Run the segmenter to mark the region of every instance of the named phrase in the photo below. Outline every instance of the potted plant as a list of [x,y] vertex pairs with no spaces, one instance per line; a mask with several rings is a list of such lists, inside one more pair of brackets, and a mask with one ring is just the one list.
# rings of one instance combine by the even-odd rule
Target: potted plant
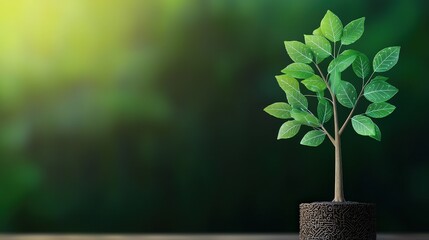
[[[278,133],[278,139],[287,139],[296,136],[302,126],[310,127],[310,131],[305,134],[300,143],[304,145],[314,147],[319,146],[326,138],[335,148],[335,178],[334,199],[330,202],[300,203],[300,239],[376,239],[375,222],[375,204],[351,202],[345,200],[343,188],[343,179],[341,145],[341,136],[350,122],[353,128],[357,134],[370,137],[376,140],[381,141],[381,131],[372,119],[379,119],[387,116],[395,110],[395,106],[387,102],[399,91],[388,82],[388,78],[379,74],[390,70],[398,61],[400,49],[398,46],[384,48],[375,55],[371,65],[367,56],[360,51],[344,48],[357,41],[363,35],[365,18],[363,17],[352,21],[343,27],[341,20],[333,13],[329,9],[321,21],[320,27],[313,31],[312,35],[304,35],[304,43],[297,41],[285,41],[286,50],[293,62],[281,71],[284,74],[276,76],[279,85],[286,94],[287,102],[275,102],[263,110],[272,116],[285,120]],[[359,102],[365,99],[370,102],[364,113],[357,114],[355,110]],[[342,78],[342,72],[351,69],[358,79],[349,82]],[[317,100],[317,107],[313,109],[309,108],[307,96]],[[299,88],[301,83],[311,94],[304,95]],[[320,65],[324,60],[327,64],[327,71],[323,72]],[[343,122],[339,117],[339,111],[346,109]],[[333,126],[327,127],[331,119],[333,119]]]

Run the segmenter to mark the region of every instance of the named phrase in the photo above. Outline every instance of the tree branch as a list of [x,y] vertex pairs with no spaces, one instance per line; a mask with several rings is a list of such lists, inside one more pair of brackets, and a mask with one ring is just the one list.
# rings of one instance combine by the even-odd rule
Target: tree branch
[[340,45],[337,53],[337,57],[340,53],[341,49],[343,45],[341,44]]
[[[325,77],[319,66],[314,62],[313,62],[322,78],[324,81],[330,94],[332,99],[333,99],[333,93],[328,83],[327,77]],[[332,100],[331,101],[332,103]]]
[[354,110],[355,110],[359,100],[362,95],[361,93],[363,92],[362,90],[358,97],[354,106],[347,117],[339,131],[339,135],[341,135],[351,118],[354,112]]
[[[358,96],[354,106],[353,107],[343,124],[339,131],[339,135],[341,135],[342,134],[344,130],[351,118],[358,103],[364,92],[365,87],[367,86],[372,79],[373,76],[375,72],[373,72],[370,76],[368,81],[364,84],[363,85],[361,90]],[[364,79],[363,80],[364,82]]]
[[326,134],[333,145],[335,148],[335,140],[324,127],[322,124],[321,127],[324,133]]

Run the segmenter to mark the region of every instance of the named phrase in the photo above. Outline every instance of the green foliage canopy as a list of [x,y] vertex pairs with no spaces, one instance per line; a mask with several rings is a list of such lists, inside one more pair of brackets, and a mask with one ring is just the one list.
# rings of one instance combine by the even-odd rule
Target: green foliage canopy
[[[268,114],[281,119],[289,119],[281,126],[277,139],[283,139],[295,137],[303,125],[312,129],[305,134],[300,143],[303,145],[315,147],[321,145],[327,134],[333,142],[332,138],[324,125],[332,119],[333,112],[337,111],[335,101],[350,111],[340,130],[340,134],[350,119],[353,128],[357,134],[370,137],[379,141],[381,140],[381,132],[378,126],[372,120],[388,116],[395,110],[395,106],[387,102],[397,93],[398,89],[386,81],[388,77],[380,76],[374,76],[375,73],[386,72],[396,65],[398,61],[400,50],[398,46],[388,47],[381,50],[374,56],[371,67],[369,58],[362,52],[351,49],[347,49],[341,52],[341,48],[354,43],[361,38],[364,32],[365,17],[362,17],[352,21],[344,27],[339,17],[332,12],[328,10],[321,22],[319,27],[313,31],[313,35],[304,35],[304,43],[297,41],[285,41],[286,50],[293,62],[282,70],[283,75],[276,76],[279,85],[286,94],[287,102],[280,102],[272,104],[264,109]],[[362,83],[359,93],[355,88],[356,81],[347,81],[343,79],[341,73],[348,70],[350,67]],[[355,114],[355,108],[362,96],[370,102],[365,112],[360,114]],[[314,97],[318,101],[316,114],[311,110],[307,97]],[[325,76],[319,64],[325,60],[329,61]],[[300,89],[301,83],[310,93],[303,93]],[[331,98],[324,96],[327,90]]]

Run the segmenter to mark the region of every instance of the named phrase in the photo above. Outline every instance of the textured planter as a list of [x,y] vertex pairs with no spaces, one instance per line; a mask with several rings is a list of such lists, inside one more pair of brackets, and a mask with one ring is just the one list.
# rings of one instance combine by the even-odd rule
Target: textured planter
[[313,203],[304,203],[300,204],[300,240],[376,240],[375,204],[351,202],[344,202],[340,203],[334,202],[315,202]]

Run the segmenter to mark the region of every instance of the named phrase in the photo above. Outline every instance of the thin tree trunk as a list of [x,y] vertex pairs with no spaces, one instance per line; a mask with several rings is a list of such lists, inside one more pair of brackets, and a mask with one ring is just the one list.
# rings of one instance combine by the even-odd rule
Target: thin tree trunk
[[344,202],[343,181],[342,165],[341,146],[341,142],[339,124],[338,122],[337,103],[336,99],[334,94],[333,99],[333,106],[334,120],[335,142],[335,189],[333,202]]
[[341,144],[341,140],[339,134],[338,134],[335,139],[336,144],[335,151],[335,193],[333,202],[343,202],[345,201],[344,197],[343,186],[343,178],[342,165]]

